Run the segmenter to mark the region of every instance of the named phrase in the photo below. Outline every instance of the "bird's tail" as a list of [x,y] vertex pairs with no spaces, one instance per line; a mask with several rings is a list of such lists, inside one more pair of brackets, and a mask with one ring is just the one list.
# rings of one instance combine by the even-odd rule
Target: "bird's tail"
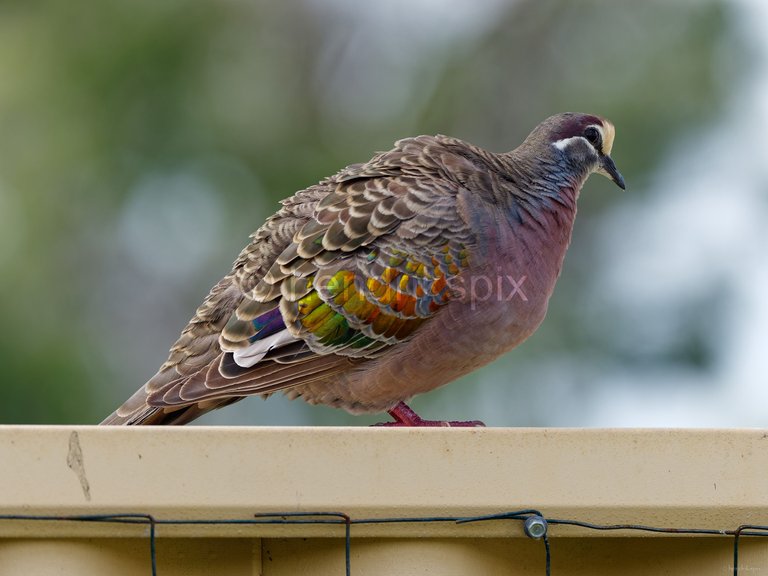
[[147,405],[148,395],[146,384],[138,390],[123,404],[103,421],[102,420],[101,425],[143,425],[158,424],[162,423],[163,410]]
[[100,425],[184,425],[212,410],[233,403],[243,398],[235,397],[218,400],[164,408],[152,406],[147,403],[148,397],[146,384],[130,397],[126,402],[100,423]]

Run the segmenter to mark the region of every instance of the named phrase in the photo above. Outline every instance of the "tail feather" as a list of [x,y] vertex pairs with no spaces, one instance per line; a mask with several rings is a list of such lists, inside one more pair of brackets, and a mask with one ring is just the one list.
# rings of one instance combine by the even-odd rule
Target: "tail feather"
[[164,408],[147,405],[148,395],[145,385],[135,393],[121,406],[99,424],[104,425],[184,425],[215,409],[234,403],[242,399],[244,397],[232,397],[213,401],[211,400],[185,405]]

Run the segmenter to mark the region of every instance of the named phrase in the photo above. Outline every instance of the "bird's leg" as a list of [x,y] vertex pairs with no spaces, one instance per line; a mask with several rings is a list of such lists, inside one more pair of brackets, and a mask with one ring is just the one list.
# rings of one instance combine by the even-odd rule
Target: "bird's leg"
[[391,427],[485,427],[484,423],[480,421],[452,421],[424,420],[404,402],[399,402],[396,406],[386,412],[396,421],[375,424],[374,426]]

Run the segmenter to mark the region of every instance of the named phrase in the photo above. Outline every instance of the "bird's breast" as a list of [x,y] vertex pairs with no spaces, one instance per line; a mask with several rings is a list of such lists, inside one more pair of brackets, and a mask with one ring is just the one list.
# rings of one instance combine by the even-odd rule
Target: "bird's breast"
[[[352,411],[373,411],[387,409],[399,401],[433,389],[487,364],[522,342],[534,332],[544,318],[570,238],[573,215],[544,215],[534,223],[523,223],[515,227],[497,214],[475,212],[472,224],[478,241],[467,247],[469,265],[450,281],[451,299],[414,333],[411,339],[390,349],[387,353],[361,366],[356,370],[336,377],[332,386],[335,402]],[[324,382],[321,390],[314,392],[312,386],[306,386],[302,392],[309,400],[330,403],[314,396],[329,395],[328,383]]]
[[496,331],[496,338],[501,338],[503,346],[510,347],[516,345],[534,331],[543,319],[561,269],[566,250],[570,242],[575,210],[558,213],[542,213],[521,223],[497,218],[480,218],[481,233],[477,248],[472,252],[468,269],[456,280],[455,290],[462,307],[465,322],[487,327],[486,331]]

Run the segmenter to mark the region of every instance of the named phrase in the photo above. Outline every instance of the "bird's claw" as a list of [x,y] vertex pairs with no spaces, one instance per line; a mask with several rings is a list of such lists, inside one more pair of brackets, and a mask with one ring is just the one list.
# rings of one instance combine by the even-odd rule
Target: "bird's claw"
[[486,427],[482,421],[475,420],[471,421],[454,421],[424,420],[404,402],[400,402],[393,408],[387,411],[396,421],[379,423],[372,425],[378,427],[460,427],[464,428],[481,427]]

